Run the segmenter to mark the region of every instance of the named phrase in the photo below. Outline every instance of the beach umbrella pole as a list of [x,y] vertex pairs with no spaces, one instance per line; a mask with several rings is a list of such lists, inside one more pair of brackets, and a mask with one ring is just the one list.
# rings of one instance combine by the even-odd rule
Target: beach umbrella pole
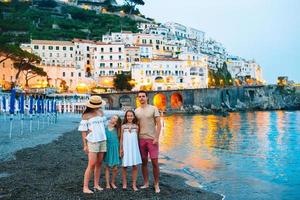
[[21,114],[21,135],[23,135],[24,121],[24,114]]
[[33,119],[31,118],[33,118],[31,113],[30,116],[30,134],[32,131],[32,123]]
[[9,137],[11,140],[12,136],[12,124],[13,120],[13,116],[11,113],[10,118],[10,128]]

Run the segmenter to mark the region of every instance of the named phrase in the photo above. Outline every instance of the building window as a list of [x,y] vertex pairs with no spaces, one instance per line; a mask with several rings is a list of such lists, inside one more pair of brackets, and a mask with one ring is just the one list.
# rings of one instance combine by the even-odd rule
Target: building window
[[53,50],[53,46],[48,46],[49,51],[50,50]]
[[87,58],[90,58],[90,54],[87,54]]
[[66,49],[66,47],[63,47],[64,52]]
[[39,46],[38,45],[34,45],[34,49],[39,49]]
[[63,72],[62,76],[65,77],[65,72]]
[[49,57],[52,57],[52,53],[50,53]]
[[104,68],[105,67],[105,63],[100,63],[100,68]]
[[73,71],[72,73],[71,71],[71,77],[75,76],[74,75]]
[[120,56],[119,54],[119,60],[123,59],[122,58],[121,54]]
[[110,52],[113,52],[113,48],[110,48]]
[[71,59],[72,58],[72,54],[70,54]]
[[88,52],[90,48],[88,47],[90,46],[87,46],[87,50]]
[[123,51],[122,50],[121,46],[120,48],[119,46],[119,52]]
[[101,56],[101,60],[104,60],[104,56]]
[[79,77],[81,77],[81,73],[79,71],[78,76]]
[[113,60],[113,56],[110,56],[110,60]]
[[73,51],[73,47],[70,47],[70,51]]
[[104,48],[101,48],[101,52],[104,52]]
[[113,63],[110,63],[110,68],[114,67],[113,66]]
[[59,50],[59,46],[56,46],[56,50]]
[[90,63],[89,59],[88,61],[87,59],[87,65],[91,64]]
[[42,46],[42,49],[45,50],[45,46]]

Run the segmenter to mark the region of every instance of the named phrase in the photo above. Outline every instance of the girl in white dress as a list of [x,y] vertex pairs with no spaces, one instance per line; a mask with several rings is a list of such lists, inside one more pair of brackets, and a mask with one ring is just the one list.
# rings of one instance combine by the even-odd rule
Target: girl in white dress
[[123,159],[122,160],[122,173],[123,189],[125,190],[127,187],[127,167],[132,166],[132,187],[134,191],[138,191],[136,184],[138,169],[137,165],[142,163],[138,142],[138,134],[139,128],[137,124],[137,119],[134,112],[132,110],[128,110],[125,114],[124,120],[123,124],[121,128],[120,149],[120,154]]
[[104,123],[106,119],[103,115],[103,111],[99,108],[104,105],[105,105],[105,101],[102,100],[100,96],[91,96],[89,100],[86,104],[87,107],[82,116],[82,119],[79,126],[78,130],[82,132],[83,150],[88,156],[88,165],[85,171],[84,175],[83,192],[86,193],[94,193],[88,188],[90,177],[92,172],[94,172],[94,191],[100,191],[104,189],[99,185],[100,173],[101,166],[104,154],[106,151],[106,137]]

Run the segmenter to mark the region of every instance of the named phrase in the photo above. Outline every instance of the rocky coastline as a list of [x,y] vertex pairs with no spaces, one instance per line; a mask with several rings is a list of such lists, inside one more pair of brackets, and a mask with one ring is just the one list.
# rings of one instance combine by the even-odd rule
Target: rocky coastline
[[224,88],[220,96],[221,102],[213,102],[207,103],[202,101],[194,105],[185,105],[180,109],[174,109],[165,111],[168,114],[180,113],[189,114],[218,114],[226,116],[230,112],[262,111],[285,110],[300,110],[300,92],[297,91],[295,87],[277,87],[271,86],[266,88],[264,87],[257,87],[254,89],[249,87],[241,98],[232,95],[228,90]]

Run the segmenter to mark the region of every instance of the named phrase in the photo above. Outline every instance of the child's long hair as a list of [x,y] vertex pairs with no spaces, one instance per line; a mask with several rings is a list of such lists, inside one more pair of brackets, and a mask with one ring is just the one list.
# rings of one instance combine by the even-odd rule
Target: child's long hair
[[121,128],[122,122],[121,118],[117,115],[115,115],[118,119],[117,118],[117,122],[114,127],[115,128],[116,128],[119,140],[121,136]]
[[127,110],[124,117],[123,124],[129,123],[128,122],[127,117],[127,113],[131,112],[133,114],[134,118],[132,122],[132,123],[137,125],[138,123],[137,117],[136,116],[133,110]]

